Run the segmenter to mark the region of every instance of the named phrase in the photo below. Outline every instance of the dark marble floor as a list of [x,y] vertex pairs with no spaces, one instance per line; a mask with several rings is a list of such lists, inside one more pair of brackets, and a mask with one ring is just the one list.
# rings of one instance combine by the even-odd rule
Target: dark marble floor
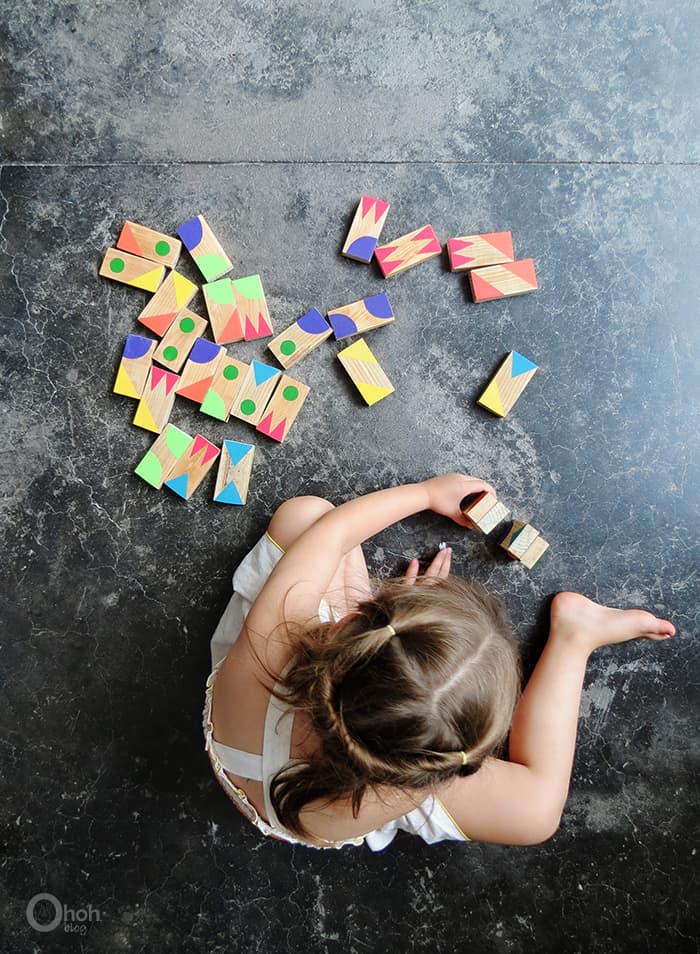
[[[208,4],[5,3],[0,2],[3,31],[0,197],[3,577],[0,940],[1,951],[366,952],[694,952],[698,946],[697,885],[698,386],[699,10],[690,0],[574,4],[395,0],[337,9],[317,1]],[[676,622],[675,641],[602,650],[590,661],[570,800],[558,835],[538,848],[436,845],[401,836],[381,855],[362,848],[327,854],[265,841],[234,812],[210,772],[201,741],[201,713],[211,631],[227,600],[230,572],[281,500],[299,492],[319,492],[339,501],[366,490],[455,468],[492,480],[505,502],[542,529],[552,549],[531,572],[504,559],[482,539],[426,514],[387,531],[366,547],[374,571],[386,573],[450,540],[460,569],[503,593],[530,661],[543,643],[548,596],[567,588],[622,607],[642,605]],[[398,393],[369,410],[360,406],[327,345],[296,368],[313,391],[287,442],[259,444],[249,502],[242,510],[212,504],[210,480],[187,504],[146,486],[131,474],[151,438],[130,425],[133,403],[110,392],[120,350],[146,295],[97,278],[97,265],[127,216],[168,231],[199,210],[211,218],[240,275],[261,272],[277,330],[313,305],[323,310],[386,288],[398,319],[370,340]],[[476,306],[463,280],[437,259],[392,280],[337,255],[353,208],[362,191],[392,200],[386,239],[431,221],[441,239],[471,231],[512,228],[519,255],[535,257],[541,287],[535,295]],[[511,416],[500,421],[475,406],[475,398],[504,353],[514,348],[537,360],[540,370]],[[24,912],[42,891],[91,916],[84,933],[33,930]],[[244,424],[207,421],[203,431],[213,440],[251,436]],[[202,428],[202,416],[178,403],[172,420],[186,428]],[[245,357],[265,357],[262,343],[244,345]]]

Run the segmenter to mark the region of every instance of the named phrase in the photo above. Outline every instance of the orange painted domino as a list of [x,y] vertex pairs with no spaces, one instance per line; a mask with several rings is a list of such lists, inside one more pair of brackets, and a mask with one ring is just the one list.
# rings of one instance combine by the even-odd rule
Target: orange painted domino
[[434,231],[430,225],[426,225],[387,244],[375,248],[375,256],[384,277],[388,277],[403,272],[441,254],[442,247]]
[[447,247],[451,270],[456,272],[514,261],[512,235],[510,231],[494,232],[451,238],[447,242]]
[[517,261],[490,266],[469,271],[469,278],[474,302],[483,302],[500,298],[509,297],[525,294],[536,290],[538,286],[533,259],[525,259]]

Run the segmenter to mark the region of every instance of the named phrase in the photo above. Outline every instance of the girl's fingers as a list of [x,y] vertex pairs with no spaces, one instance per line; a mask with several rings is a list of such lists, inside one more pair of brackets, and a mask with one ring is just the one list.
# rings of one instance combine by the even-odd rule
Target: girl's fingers
[[448,577],[450,571],[452,552],[451,548],[440,549],[431,562],[425,573],[425,577],[440,578]]
[[413,585],[416,581],[419,571],[419,561],[414,558],[410,560],[404,575],[404,581],[410,585]]

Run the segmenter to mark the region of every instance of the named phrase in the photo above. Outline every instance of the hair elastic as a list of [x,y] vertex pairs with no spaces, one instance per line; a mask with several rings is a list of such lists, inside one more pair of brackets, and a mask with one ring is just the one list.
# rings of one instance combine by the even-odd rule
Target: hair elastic
[[389,632],[392,637],[396,635],[396,631],[392,625],[391,624],[387,624],[386,628]]
[[468,757],[465,751],[461,750],[460,749],[461,762],[462,766],[466,766],[468,763]]

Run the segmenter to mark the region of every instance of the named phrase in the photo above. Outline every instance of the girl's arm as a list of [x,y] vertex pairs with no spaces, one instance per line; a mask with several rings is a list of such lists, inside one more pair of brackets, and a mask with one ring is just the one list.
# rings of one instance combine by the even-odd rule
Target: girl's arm
[[248,616],[248,629],[267,636],[281,622],[294,620],[307,621],[317,614],[319,605],[342,560],[356,547],[379,532],[409,516],[428,510],[447,516],[464,527],[472,526],[459,509],[460,501],[469,494],[486,490],[496,493],[487,482],[460,474],[449,474],[418,483],[408,484],[374,492],[351,500],[325,513],[291,544],[272,572]]

